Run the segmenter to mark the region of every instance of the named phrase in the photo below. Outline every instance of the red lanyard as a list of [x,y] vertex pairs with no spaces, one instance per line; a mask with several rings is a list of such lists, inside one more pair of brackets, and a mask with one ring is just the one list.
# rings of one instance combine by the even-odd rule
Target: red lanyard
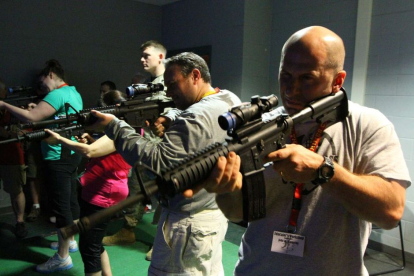
[[69,86],[67,85],[69,84],[65,83],[61,85],[56,88],[57,89],[61,88],[65,86]]
[[[298,219],[299,212],[301,207],[302,191],[304,184],[305,183],[296,183],[295,186],[295,190],[292,205],[291,213],[289,221],[288,230],[290,232],[296,232],[297,219]],[[312,142],[309,148],[309,149],[315,153],[323,133],[327,125],[327,122],[320,124],[315,134]],[[296,133],[294,128],[293,127],[290,137],[293,144],[298,144]]]

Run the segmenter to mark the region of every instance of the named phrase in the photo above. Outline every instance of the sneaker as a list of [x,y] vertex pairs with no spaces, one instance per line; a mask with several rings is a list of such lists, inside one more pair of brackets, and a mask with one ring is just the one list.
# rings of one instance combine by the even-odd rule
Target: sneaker
[[[71,242],[70,240],[69,247],[69,252],[71,253],[76,252],[80,249],[78,249],[78,245],[76,240],[72,240]],[[53,242],[50,244],[50,248],[54,250],[58,250],[59,246],[58,242]]]
[[147,261],[151,261],[152,257],[153,247],[152,245],[149,251],[148,251],[145,258]]
[[64,259],[61,258],[58,253],[55,253],[53,257],[52,257],[46,262],[42,264],[36,266],[36,270],[41,273],[51,273],[53,272],[67,270],[73,267],[72,260],[70,256],[69,255]]
[[148,205],[148,203],[145,207],[145,212],[146,214],[151,213],[152,213],[156,210],[153,208],[152,209],[152,205]]
[[122,229],[118,231],[118,232],[111,236],[107,236],[103,238],[102,243],[102,244],[107,246],[116,245],[122,245],[135,243],[135,235],[134,231],[123,228]]
[[37,220],[40,214],[40,208],[35,208],[37,207],[33,206],[30,213],[29,214],[26,218],[26,221],[29,222],[33,222]]
[[14,233],[16,237],[20,239],[26,237],[28,233],[24,222],[17,222],[15,226],[15,231]]

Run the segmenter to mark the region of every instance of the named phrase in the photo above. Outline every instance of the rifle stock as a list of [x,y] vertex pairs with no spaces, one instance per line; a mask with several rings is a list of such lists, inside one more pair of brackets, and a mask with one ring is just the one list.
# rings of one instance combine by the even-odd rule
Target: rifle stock
[[[293,116],[283,115],[264,121],[257,119],[231,132],[232,139],[222,144],[218,143],[208,147],[188,157],[178,164],[162,171],[156,181],[157,187],[152,183],[146,193],[140,193],[128,199],[127,203],[123,204],[121,209],[146,198],[158,191],[162,196],[171,197],[190,188],[206,179],[220,156],[227,156],[230,151],[234,151],[242,157],[241,172],[243,176],[243,191],[244,199],[243,204],[245,221],[255,220],[265,216],[265,194],[263,176],[263,158],[269,153],[285,147],[285,138],[290,132],[294,125],[313,119],[321,123],[326,121],[339,122],[348,116],[348,102],[345,89],[311,103],[301,111]],[[92,227],[92,223],[100,222],[97,218],[101,219],[111,217],[119,210],[118,204],[101,211],[87,218],[83,218],[73,226],[69,226],[61,229],[62,233],[67,233],[71,228],[71,234],[87,231]]]

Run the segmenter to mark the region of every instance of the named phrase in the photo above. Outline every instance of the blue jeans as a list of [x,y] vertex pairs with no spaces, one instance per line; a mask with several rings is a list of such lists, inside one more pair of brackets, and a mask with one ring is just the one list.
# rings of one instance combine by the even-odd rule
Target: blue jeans
[[46,170],[46,185],[53,213],[56,217],[56,227],[61,228],[73,224],[73,221],[79,219],[79,206],[77,196],[77,168],[81,160],[81,156],[77,154],[73,154],[69,157],[66,157],[59,160],[45,160]]

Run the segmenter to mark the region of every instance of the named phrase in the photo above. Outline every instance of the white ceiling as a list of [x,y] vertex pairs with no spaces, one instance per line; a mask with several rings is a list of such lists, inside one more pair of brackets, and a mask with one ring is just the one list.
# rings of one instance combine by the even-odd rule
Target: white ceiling
[[154,5],[161,6],[172,3],[179,1],[181,0],[134,0],[140,2]]

